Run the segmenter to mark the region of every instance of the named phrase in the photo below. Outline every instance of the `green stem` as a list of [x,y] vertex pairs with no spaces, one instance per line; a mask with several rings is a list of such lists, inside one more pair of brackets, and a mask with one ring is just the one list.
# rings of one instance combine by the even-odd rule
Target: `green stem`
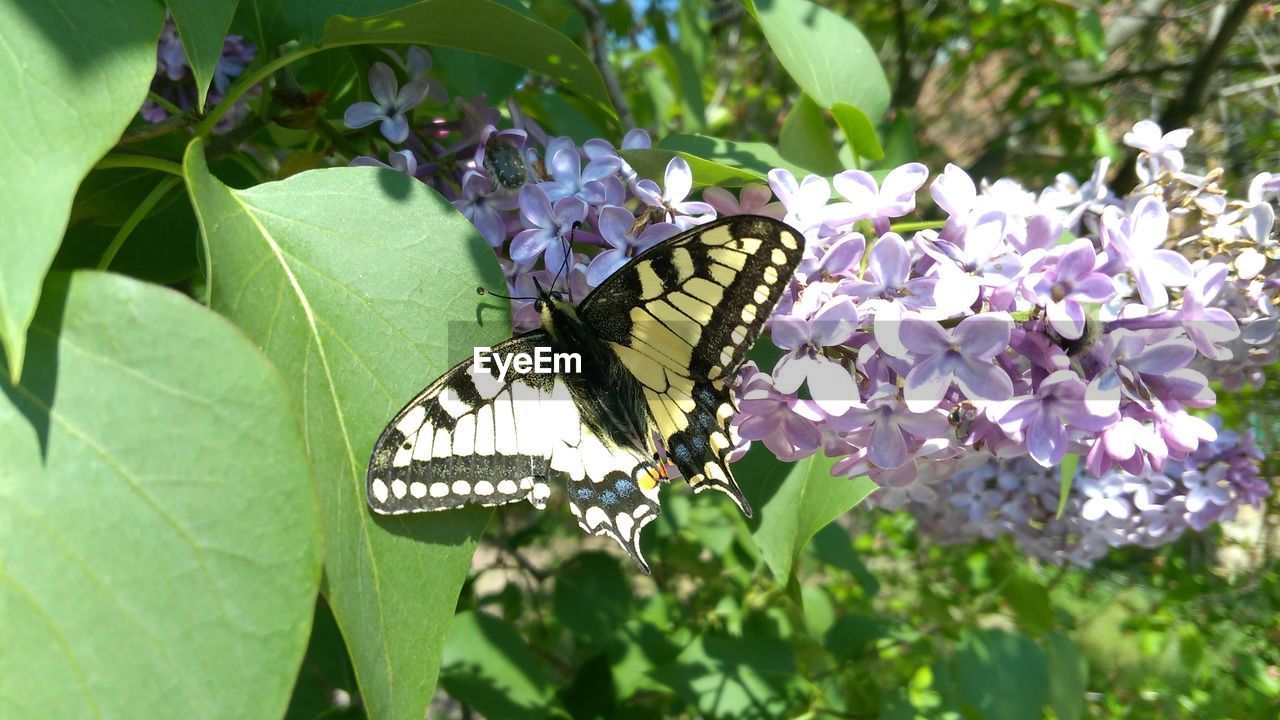
[[890,230],[900,234],[905,232],[909,232],[927,229],[939,229],[945,226],[945,221],[921,221],[896,224],[890,225]]
[[94,170],[100,170],[126,168],[145,169],[155,170],[173,175],[179,178],[183,178],[183,169],[179,164],[172,161],[146,155],[130,153],[112,153],[104,157],[94,166]]
[[141,222],[169,191],[179,184],[180,177],[164,177],[133,211],[118,231],[105,251],[97,266],[98,270],[107,270],[126,240],[137,226]]
[[298,48],[275,59],[244,75],[228,89],[222,101],[212,108],[196,128],[195,132],[198,137],[207,137],[222,117],[234,106],[237,101],[253,87],[263,82],[281,68],[326,48],[309,46]]
[[153,102],[159,105],[172,115],[183,115],[185,111],[167,99],[161,96],[157,93],[153,91],[149,91],[148,98]]

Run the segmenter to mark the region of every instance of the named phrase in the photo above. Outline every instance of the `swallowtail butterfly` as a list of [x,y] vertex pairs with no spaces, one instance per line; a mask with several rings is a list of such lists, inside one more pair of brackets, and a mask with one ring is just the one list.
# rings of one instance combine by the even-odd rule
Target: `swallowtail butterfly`
[[637,255],[574,306],[555,292],[543,291],[536,303],[542,326],[492,347],[492,356],[534,355],[540,347],[555,353],[579,353],[582,372],[518,372],[511,366],[500,380],[496,361],[487,363],[487,373],[465,360],[429,385],[394,417],[374,446],[367,474],[367,501],[375,512],[389,514],[443,510],[469,504],[490,506],[526,500],[541,510],[557,485],[566,487],[567,502],[583,531],[615,539],[646,574],[650,571],[640,551],[640,530],[659,516],[658,486],[667,479],[666,462],[674,464],[696,493],[710,488],[725,492],[749,516],[750,510],[725,461],[733,443],[730,423],[736,412],[729,385],[784,290],[803,254],[803,236],[782,222],[759,216],[733,216],[702,225],[662,242]]

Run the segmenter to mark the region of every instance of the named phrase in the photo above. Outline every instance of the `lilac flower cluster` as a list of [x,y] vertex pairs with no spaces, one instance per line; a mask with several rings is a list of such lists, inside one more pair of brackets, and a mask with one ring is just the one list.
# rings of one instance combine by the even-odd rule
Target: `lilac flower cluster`
[[[157,47],[157,70],[151,86],[151,91],[182,110],[192,110],[197,106],[195,80],[172,15],[167,15]],[[232,80],[241,75],[256,56],[256,47],[238,35],[229,35],[224,40],[220,57],[215,67],[213,79],[205,99],[206,108],[221,103]],[[222,117],[214,128],[215,133],[225,133],[238,124],[249,112],[248,105],[242,100]],[[160,104],[148,98],[139,112],[146,121],[154,123],[165,119],[170,113]]]
[[[1186,171],[1181,153],[1190,131],[1163,133],[1152,122],[1138,122],[1125,141],[1140,150],[1140,186],[1122,198],[1105,186],[1106,160],[1084,184],[1064,174],[1038,195],[1007,179],[980,185],[953,164],[931,180],[927,167],[912,162],[877,176],[861,170],[798,179],[784,169],[768,173],[768,185],[749,184],[736,193],[711,187],[695,200],[689,164],[676,156],[659,184],[638,176],[610,142],[551,137],[509,103],[509,129],[498,130],[503,115],[480,99],[455,101],[460,119],[444,120],[443,92],[431,86],[427,53],[413,48],[406,59],[391,55],[408,80],[401,88],[390,65],[376,63],[369,77],[373,100],[350,107],[344,120],[353,128],[375,125],[391,147],[388,164],[374,157],[355,158],[351,164],[388,166],[432,184],[471,221],[499,257],[512,296],[530,298],[551,287],[576,302],[636,254],[671,235],[723,215],[757,212],[782,219],[805,235],[806,253],[768,327],[783,356],[767,372],[749,363],[737,384],[739,451],[758,440],[784,461],[822,452],[836,459],[832,474],[870,477],[883,488],[872,502],[884,506],[979,508],[991,496],[990,482],[1019,497],[1008,518],[1049,527],[1042,510],[1057,507],[1056,467],[1068,453],[1080,456],[1082,473],[1063,522],[1102,524],[1117,506],[1091,501],[1123,491],[1131,508],[1183,513],[1180,522],[1195,529],[1267,494],[1252,465],[1251,440],[1222,444],[1229,435],[1195,413],[1215,403],[1208,377],[1220,377],[1228,389],[1262,381],[1262,368],[1274,361],[1280,248],[1272,234],[1280,176],[1259,175],[1245,200],[1229,198],[1219,185],[1220,170],[1199,177]],[[518,331],[538,325],[530,300],[515,300],[512,323]],[[917,196],[926,185],[942,220],[918,222]],[[1004,532],[989,511],[972,511],[982,533]],[[644,131],[631,131],[621,148],[649,147]],[[1132,536],[1161,537],[1156,514]],[[1202,462],[1208,447],[1231,461]],[[1072,536],[1093,537],[1072,525]]]
[[1209,418],[1218,438],[1200,446],[1183,460],[1170,460],[1160,472],[1147,468],[1135,475],[1116,468],[1096,477],[1081,469],[1075,476],[1061,515],[1057,514],[1060,478],[1056,470],[1045,469],[1026,457],[998,459],[981,452],[951,463],[943,473],[931,472],[928,481],[909,490],[893,489],[874,497],[883,507],[904,507],[917,518],[923,531],[940,543],[949,544],[1010,536],[1027,555],[1055,563],[1069,562],[1087,566],[1115,547],[1132,546],[1153,547],[1172,542],[1188,530],[1202,531],[1210,525],[1233,518],[1241,505],[1257,505],[1271,493],[1267,482],[1257,474],[1261,457],[1251,431],[1242,435],[1222,429],[1219,417]]

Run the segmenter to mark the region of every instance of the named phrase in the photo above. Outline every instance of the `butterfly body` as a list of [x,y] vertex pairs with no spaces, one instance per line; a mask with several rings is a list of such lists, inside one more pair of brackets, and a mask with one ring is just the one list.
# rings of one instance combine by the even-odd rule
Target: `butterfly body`
[[737,216],[709,223],[668,239],[633,258],[575,306],[549,291],[537,299],[541,327],[494,346],[492,353],[531,353],[540,348],[581,358],[574,372],[538,370],[508,373],[470,361],[460,363],[422,391],[395,416],[375,445],[367,477],[368,501],[373,511],[386,514],[441,510],[466,504],[495,505],[524,500],[544,508],[554,486],[563,484],[568,506],[585,532],[612,537],[648,573],[639,545],[641,529],[659,515],[658,486],[667,479],[666,462],[674,464],[696,493],[712,488],[728,494],[747,515],[751,510],[729,471],[727,457],[734,444],[731,381],[787,284],[803,252],[803,237],[782,222],[758,216]]

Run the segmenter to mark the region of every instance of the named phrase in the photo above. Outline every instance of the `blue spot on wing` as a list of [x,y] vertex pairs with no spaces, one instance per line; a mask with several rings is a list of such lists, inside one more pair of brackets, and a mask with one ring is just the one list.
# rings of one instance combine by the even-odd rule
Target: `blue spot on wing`
[[601,500],[604,505],[609,506],[615,505],[618,499],[616,492],[610,490],[606,490],[601,493]]

